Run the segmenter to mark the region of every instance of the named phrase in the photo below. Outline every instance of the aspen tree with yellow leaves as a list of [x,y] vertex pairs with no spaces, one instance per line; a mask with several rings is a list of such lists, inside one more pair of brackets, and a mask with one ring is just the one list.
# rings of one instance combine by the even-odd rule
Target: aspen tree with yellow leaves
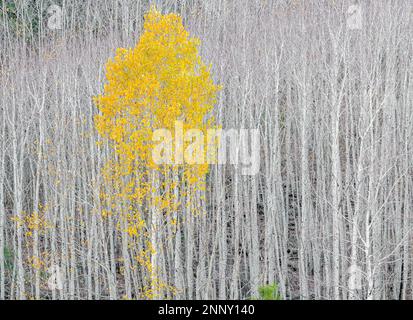
[[[174,164],[154,164],[152,151],[156,144],[152,140],[153,131],[157,129],[170,130],[175,141],[180,133],[176,129],[176,122],[181,122],[182,130],[193,129],[205,131],[214,125],[211,115],[216,99],[218,88],[213,82],[208,67],[203,63],[198,53],[199,40],[189,36],[182,23],[182,18],[176,14],[162,14],[153,6],[145,16],[144,30],[136,46],[131,49],[117,49],[115,57],[107,63],[104,93],[95,99],[100,112],[95,121],[97,130],[113,146],[114,152],[105,169],[103,183],[113,185],[116,189],[103,190],[103,197],[111,200],[106,203],[105,215],[120,214],[122,222],[120,227],[122,231],[124,271],[127,298],[131,298],[131,290],[127,286],[130,268],[137,263],[141,266],[148,279],[143,295],[148,298],[164,297],[164,291],[169,288],[163,281],[158,257],[161,244],[159,235],[168,224],[185,223],[189,216],[204,213],[197,198],[205,191],[206,174],[208,170],[208,164],[184,164],[175,159]],[[134,245],[136,240],[144,243],[136,257],[130,256],[129,245]],[[175,143],[173,151],[177,154],[176,149],[186,147],[187,141],[182,147]]]

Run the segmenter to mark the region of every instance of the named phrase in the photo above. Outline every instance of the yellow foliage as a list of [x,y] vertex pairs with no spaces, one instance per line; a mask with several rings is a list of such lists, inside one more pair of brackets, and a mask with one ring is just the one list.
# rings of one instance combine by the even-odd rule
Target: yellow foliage
[[[153,131],[160,128],[170,130],[174,139],[175,121],[181,121],[184,129],[199,129],[205,134],[206,130],[215,124],[211,114],[219,87],[212,82],[210,68],[203,63],[198,53],[199,39],[190,37],[184,27],[180,16],[174,13],[163,15],[153,7],[145,16],[144,30],[137,45],[131,49],[117,48],[115,57],[106,63],[106,81],[103,94],[93,98],[100,113],[95,118],[95,126],[99,134],[108,141],[115,151],[102,170],[103,183],[99,197],[103,204],[102,215],[107,218],[113,214],[120,215],[126,226],[121,230],[127,234],[132,242],[143,238],[145,245],[136,256],[136,262],[148,273],[148,284],[143,290],[142,295],[147,298],[154,298],[157,292],[164,290],[174,291],[171,287],[160,282],[156,276],[157,272],[151,262],[151,258],[156,252],[154,246],[150,241],[150,232],[158,232],[150,223],[154,211],[161,216],[178,211],[181,204],[190,202],[193,190],[204,191],[208,165],[202,164],[156,165],[152,158],[153,143],[152,138]],[[176,219],[172,219],[172,224],[176,224]]]
[[[145,16],[144,31],[136,47],[130,49],[118,48],[115,57],[106,64],[106,76],[107,82],[104,87],[104,93],[94,98],[101,114],[96,116],[95,122],[98,132],[110,140],[126,165],[132,163],[157,168],[153,162],[151,152],[153,145],[151,139],[153,130],[161,128],[169,129],[173,132],[175,121],[179,120],[184,123],[184,128],[195,128],[204,130],[213,124],[213,118],[205,119],[209,115],[216,101],[216,94],[219,89],[212,81],[209,69],[202,61],[198,53],[198,48],[200,41],[196,38],[191,38],[183,26],[181,17],[176,14],[163,15],[153,8]],[[192,179],[197,174],[191,174]],[[207,171],[205,166],[201,169]]]

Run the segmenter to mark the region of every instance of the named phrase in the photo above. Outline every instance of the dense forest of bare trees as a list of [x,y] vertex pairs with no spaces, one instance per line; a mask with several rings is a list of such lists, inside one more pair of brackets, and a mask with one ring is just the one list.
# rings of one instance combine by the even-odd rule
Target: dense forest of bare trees
[[[156,298],[181,299],[245,299],[256,296],[259,286],[277,283],[282,299],[413,299],[413,41],[413,2],[409,0],[309,0],[167,0],[161,1],[129,0],[0,0],[0,299],[140,299],[147,285],[145,272],[135,257],[142,253],[156,255],[152,262],[164,286],[158,287]],[[260,133],[260,169],[257,175],[243,175],[239,167],[228,165],[211,165],[207,176],[205,198],[195,194],[195,202],[170,216],[147,217],[155,227],[149,229],[153,250],[141,251],[147,245],[141,241],[130,241],[121,214],[105,215],[101,200],[102,168],[112,152],[110,143],[101,143],[93,119],[98,112],[92,98],[102,92],[105,81],[105,64],[118,47],[134,47],[142,32],[144,15],[153,1],[163,13],[174,12],[181,15],[186,29],[201,40],[200,51],[203,61],[211,63],[214,82],[222,86],[213,113],[223,128],[258,128]]]

